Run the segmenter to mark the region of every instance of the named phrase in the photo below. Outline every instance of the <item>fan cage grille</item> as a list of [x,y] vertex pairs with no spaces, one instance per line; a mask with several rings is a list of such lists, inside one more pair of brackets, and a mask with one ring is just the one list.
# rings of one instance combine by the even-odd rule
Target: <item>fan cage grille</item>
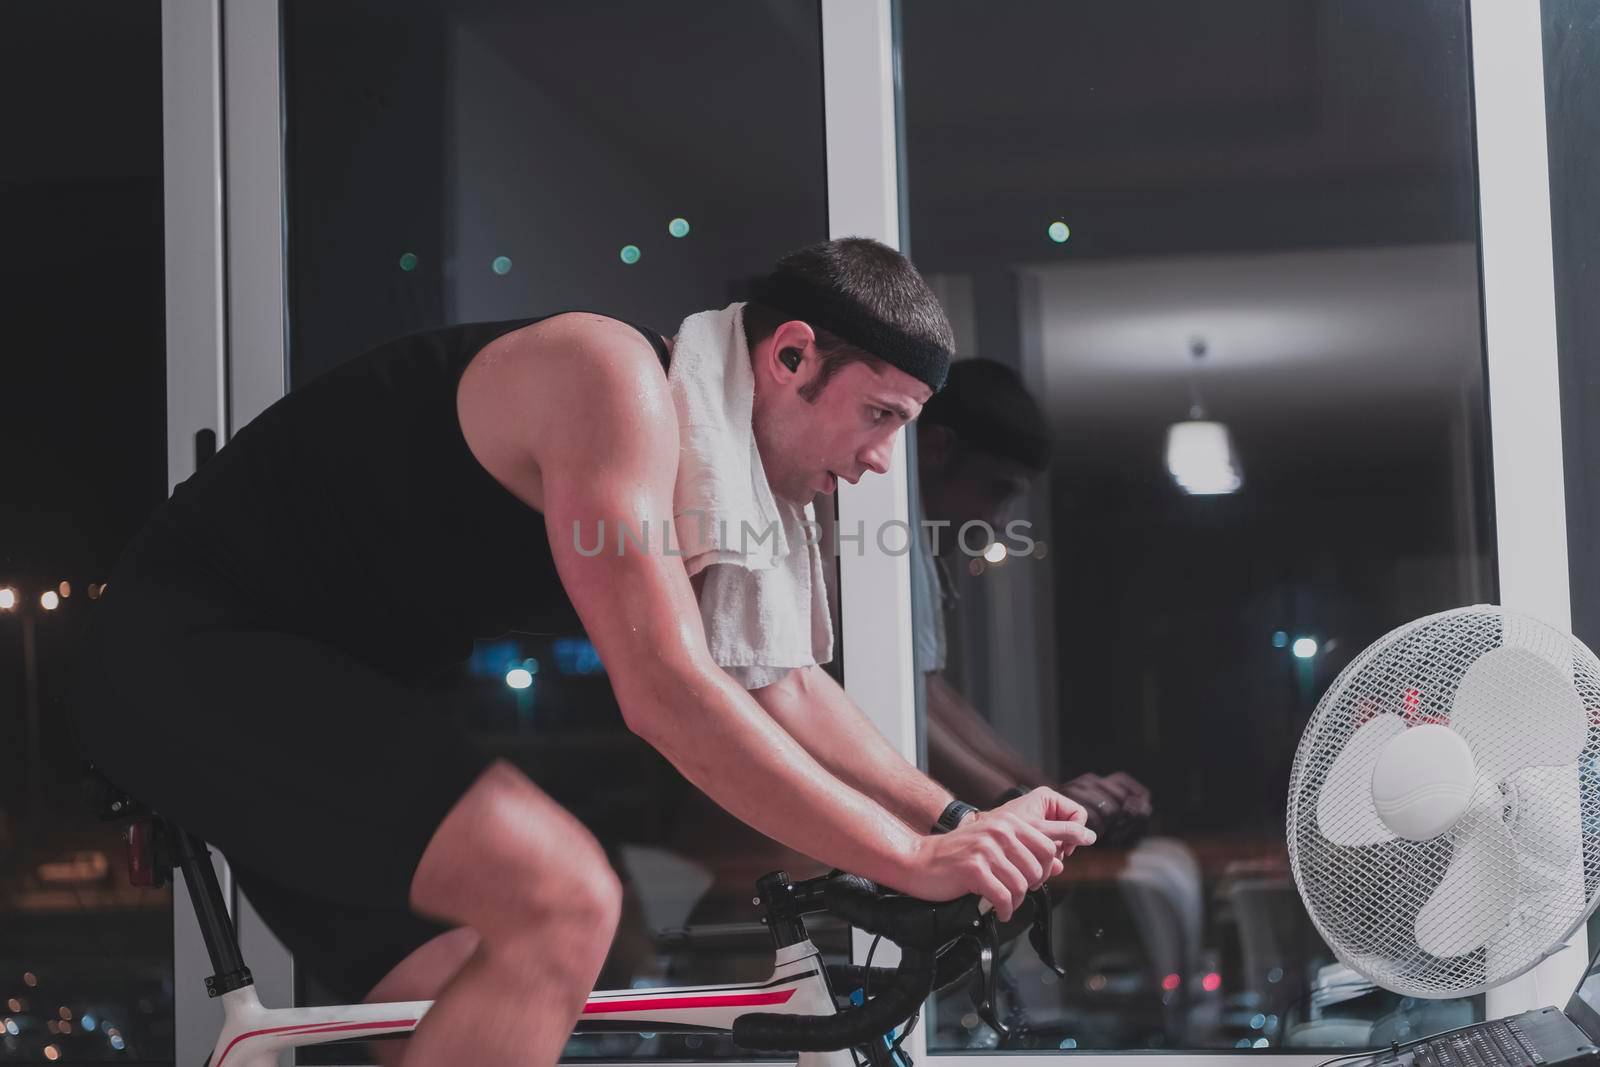
[[[1372,644],[1339,674],[1318,705],[1303,735],[1292,767],[1287,818],[1287,840],[1293,874],[1313,923],[1340,961],[1384,987],[1404,995],[1440,998],[1472,995],[1519,976],[1559,948],[1595,908],[1600,864],[1600,661],[1577,639],[1540,621],[1482,604],[1440,613],[1399,627]],[[1511,671],[1503,680],[1508,700],[1569,673],[1588,720],[1576,773],[1581,846],[1567,861],[1540,852],[1538,827],[1518,826],[1517,792],[1480,770],[1473,797],[1500,795],[1503,803],[1485,805],[1505,821],[1513,845],[1485,867],[1483,876],[1514,897],[1513,927],[1494,943],[1450,958],[1433,955],[1419,945],[1414,925],[1420,910],[1443,879],[1467,820],[1430,840],[1349,846],[1327,840],[1318,825],[1318,798],[1335,760],[1358,729],[1375,716],[1396,715],[1408,726],[1448,722],[1463,676],[1481,656],[1507,644],[1532,650],[1551,664],[1570,664],[1570,671]],[[1557,890],[1539,876],[1554,862],[1569,864]],[[1507,742],[1512,723],[1493,723],[1488,744]],[[1446,901],[1465,915],[1472,901]],[[1581,880],[1569,865],[1581,861]]]

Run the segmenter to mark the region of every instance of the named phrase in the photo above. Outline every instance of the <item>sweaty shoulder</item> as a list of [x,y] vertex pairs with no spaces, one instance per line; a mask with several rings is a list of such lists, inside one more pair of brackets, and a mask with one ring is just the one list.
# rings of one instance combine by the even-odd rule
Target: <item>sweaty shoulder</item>
[[597,369],[613,370],[630,374],[637,371],[654,370],[654,374],[641,376],[652,380],[665,378],[654,348],[637,327],[616,319],[588,312],[570,312],[546,318],[506,334],[493,343],[490,348],[503,348],[509,356],[548,364],[562,361],[583,363]]
[[542,466],[545,459],[584,453],[600,462],[663,450],[676,462],[677,423],[664,372],[653,347],[636,328],[620,321],[591,313],[573,312],[545,319],[502,336],[478,353],[462,378],[460,401],[462,424],[492,427],[486,436],[507,443]]

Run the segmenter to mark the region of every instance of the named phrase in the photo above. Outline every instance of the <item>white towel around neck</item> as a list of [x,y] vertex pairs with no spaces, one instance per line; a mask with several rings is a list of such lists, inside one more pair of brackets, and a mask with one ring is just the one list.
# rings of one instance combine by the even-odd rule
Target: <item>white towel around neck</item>
[[754,377],[742,322],[742,302],[719,310],[699,313],[684,320],[675,339],[667,381],[679,419],[680,455],[674,498],[674,527],[689,576],[705,573],[698,604],[714,661],[749,690],[779,682],[790,669],[828,662],[832,658],[833,635],[812,504],[799,505],[773,497],[753,433]]

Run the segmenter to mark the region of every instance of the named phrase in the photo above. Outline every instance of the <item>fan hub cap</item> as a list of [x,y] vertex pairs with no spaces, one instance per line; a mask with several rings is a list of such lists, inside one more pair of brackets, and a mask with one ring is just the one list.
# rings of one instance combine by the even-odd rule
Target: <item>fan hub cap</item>
[[1380,819],[1396,836],[1413,841],[1425,841],[1443,834],[1458,823],[1469,807],[1478,770],[1469,746],[1459,734],[1444,725],[1424,724],[1402,730],[1385,745],[1373,769],[1372,788],[1373,801]]

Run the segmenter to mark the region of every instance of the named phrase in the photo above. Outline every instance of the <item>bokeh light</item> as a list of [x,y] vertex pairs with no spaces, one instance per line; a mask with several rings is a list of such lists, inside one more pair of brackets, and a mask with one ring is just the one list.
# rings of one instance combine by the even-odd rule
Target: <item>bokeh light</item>
[[400,270],[407,272],[413,271],[417,266],[419,261],[417,256],[413,253],[407,252],[400,256],[399,261]]
[[639,248],[635,245],[630,244],[624,246],[620,252],[620,258],[623,263],[631,266],[640,260],[642,254]]
[[60,596],[52,589],[41,594],[40,603],[44,610],[49,611],[55,610],[60,605]]
[[1047,231],[1051,240],[1057,243],[1065,243],[1070,237],[1071,233],[1070,229],[1065,222],[1058,220],[1050,224]]
[[530,688],[533,683],[533,675],[526,668],[518,667],[508,671],[505,677],[506,684],[511,688],[519,690]]
[[11,610],[15,608],[17,604],[17,593],[15,589],[8,588],[0,588],[0,610]]
[[1295,640],[1292,647],[1293,656],[1302,659],[1309,659],[1315,656],[1318,650],[1318,644],[1313,638],[1303,637]]
[[668,230],[670,235],[675,238],[681,238],[687,236],[690,231],[690,226],[687,220],[681,217],[673,218],[669,223]]
[[498,275],[505,275],[511,271],[513,265],[510,258],[502,255],[495,258],[492,262],[491,266],[494,273]]

